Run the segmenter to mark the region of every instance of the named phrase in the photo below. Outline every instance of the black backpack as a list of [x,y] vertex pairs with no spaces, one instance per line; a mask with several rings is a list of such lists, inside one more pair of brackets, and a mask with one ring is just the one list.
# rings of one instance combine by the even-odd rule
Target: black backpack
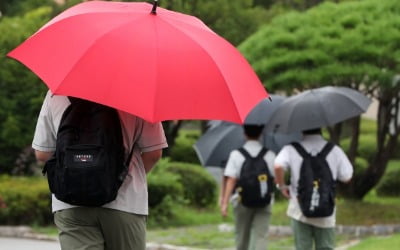
[[129,164],[133,151],[133,146],[126,160],[120,119],[117,111],[113,108],[92,102],[76,98],[68,97],[71,103],[64,112],[62,116],[57,134],[56,145],[56,151],[50,160],[46,162],[43,170],[43,174],[47,173],[48,182],[51,192],[55,194],[56,198],[62,201],[73,205],[86,206],[100,206],[112,201],[116,198],[118,191],[128,172],[129,168]]
[[332,215],[335,207],[335,182],[333,178],[332,173],[326,160],[326,157],[334,146],[334,143],[327,142],[323,149],[318,154],[314,156],[305,151],[303,147],[298,143],[292,143],[297,152],[302,156],[303,160],[300,171],[300,174],[297,191],[298,193],[297,197],[302,212],[304,216],[312,218],[321,217],[326,217]]
[[245,160],[241,169],[240,176],[237,183],[236,189],[240,197],[240,201],[244,206],[254,208],[259,208],[264,207],[270,203],[272,194],[274,190],[274,179],[270,172],[267,164],[264,159],[264,156],[268,150],[266,148],[262,148],[262,149],[256,157],[252,157],[244,148],[240,148],[239,151],[245,158]]

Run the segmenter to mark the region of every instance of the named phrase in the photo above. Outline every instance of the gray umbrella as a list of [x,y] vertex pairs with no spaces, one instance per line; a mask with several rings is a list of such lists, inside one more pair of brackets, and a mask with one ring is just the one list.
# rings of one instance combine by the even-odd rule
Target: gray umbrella
[[[234,123],[223,122],[215,127],[206,131],[193,146],[202,165],[205,166],[215,166],[224,167],[231,151],[239,148],[244,144],[245,140],[244,132],[242,126]],[[275,152],[278,152],[285,145],[291,142],[300,140],[302,134],[298,133],[286,134],[266,133],[265,129],[260,141],[263,145]]]
[[[202,165],[205,166],[217,166],[224,167],[231,151],[242,146],[245,141],[244,132],[241,125],[222,121],[210,121],[208,130],[199,139],[193,146]],[[279,105],[284,99],[284,97],[275,95],[271,95],[271,100],[266,99],[259,103],[249,114],[246,118],[245,123],[246,124],[266,125]],[[263,133],[261,141],[266,147],[278,153],[281,147],[292,141],[298,140],[300,137],[300,133],[288,135],[267,133]]]
[[[246,117],[244,124],[261,125],[266,125],[266,124],[270,119],[272,115],[285,98],[283,96],[275,95],[270,95],[270,98],[266,98],[264,99],[253,108]],[[234,124],[232,123],[226,122],[219,120],[212,120],[208,122],[208,130],[215,128],[224,123],[230,124]]]
[[350,88],[342,87],[334,87],[330,86],[308,90],[288,98],[281,103],[269,122],[267,126],[267,131],[279,132],[283,133],[298,132],[305,130],[323,127],[330,126],[348,119],[354,117],[358,116],[366,111],[371,102],[371,100],[358,91]]

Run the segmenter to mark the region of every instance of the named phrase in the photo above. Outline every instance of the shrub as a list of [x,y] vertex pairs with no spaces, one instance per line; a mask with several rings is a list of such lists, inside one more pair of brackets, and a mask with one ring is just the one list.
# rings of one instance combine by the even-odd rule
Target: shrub
[[[374,156],[376,152],[376,138],[374,134],[361,134],[359,138],[358,152],[358,156],[359,156],[368,160],[370,160],[370,157]],[[347,152],[349,147],[350,141],[349,137],[341,141],[341,145],[344,151]]]
[[216,184],[213,178],[203,167],[196,165],[184,163],[170,162],[170,158],[163,158],[158,162],[156,167],[149,173],[148,178],[149,204],[150,208],[149,227],[161,227],[170,225],[171,220],[174,220],[181,215],[176,210],[185,205],[189,205],[201,208],[214,204],[216,197]]
[[206,207],[215,204],[216,199],[217,187],[216,181],[214,179],[204,168],[198,165],[191,164],[187,164],[174,162],[169,165],[167,169],[169,173],[170,172],[178,174],[180,178],[180,182],[183,184],[184,197],[190,205],[197,207]]
[[369,162],[365,159],[361,157],[356,157],[354,164],[354,176],[358,176],[362,175],[367,168],[368,168]]
[[175,139],[175,144],[173,148],[171,148],[171,160],[181,162],[186,162],[195,164],[199,164],[199,160],[193,147],[193,145],[198,139],[200,135],[200,131],[198,130],[182,130],[179,132],[179,136]]
[[32,223],[43,225],[50,224],[53,218],[51,210],[51,197],[47,182],[44,178],[32,177],[18,177],[0,176],[0,196],[2,199],[2,207],[0,207],[0,224],[34,224]]
[[400,195],[400,165],[398,162],[399,166],[398,165],[396,169],[388,171],[386,173],[382,179],[380,181],[376,189],[378,195],[381,196],[390,196],[399,197]]
[[148,183],[149,203],[150,208],[154,208],[158,206],[162,203],[165,198],[169,196],[177,200],[181,197],[183,197],[183,187],[179,180],[179,176],[175,174],[166,172],[162,173],[158,172],[154,172],[149,174],[147,179]]

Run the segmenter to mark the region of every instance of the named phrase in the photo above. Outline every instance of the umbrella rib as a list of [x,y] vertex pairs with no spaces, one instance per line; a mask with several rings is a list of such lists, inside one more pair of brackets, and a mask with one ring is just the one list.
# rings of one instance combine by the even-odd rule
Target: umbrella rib
[[[318,97],[319,96],[315,94],[313,90],[311,90],[311,91],[317,100],[319,104],[320,107],[324,107],[324,102],[322,102],[322,100]],[[326,112],[322,112],[323,114],[323,118],[324,116],[327,125],[330,125],[330,121],[329,117],[328,117]]]
[[[293,115],[292,115],[295,111],[294,107],[293,109],[290,110],[290,112],[288,116],[290,119],[288,119],[287,124],[284,125],[288,128],[289,128],[290,124],[293,124],[293,122],[291,122],[291,121],[293,117]],[[301,98],[298,98],[298,101],[296,98],[295,103],[297,103],[301,101]],[[296,107],[299,105],[295,105]],[[290,100],[289,98],[288,100]]]
[[[155,93],[153,101],[152,99],[153,107],[156,107],[156,100],[158,100],[159,90],[160,88],[156,86],[155,87]],[[158,55],[154,57],[156,61],[157,59],[158,61],[159,50],[159,46],[155,46],[155,53]],[[159,83],[158,79],[159,75],[160,74],[155,74],[155,84],[158,85]],[[153,110],[152,117],[154,118],[151,120],[154,120],[156,116],[156,108],[151,109]],[[159,35],[157,31],[158,27],[155,25],[154,24],[155,29],[154,31],[157,37]],[[155,63],[155,64],[156,71],[153,72],[158,72],[159,68],[158,63]],[[158,43],[156,42],[160,39],[155,39],[155,43]],[[152,21],[155,23],[155,20]]]
[[[367,110],[362,107],[354,100],[352,96],[348,95],[348,93],[337,93],[343,95],[347,100],[353,104],[353,107],[356,107],[361,111],[365,112]],[[332,123],[329,119],[325,119],[329,122],[326,124],[331,125],[333,125],[340,122],[345,121],[342,119],[337,121],[333,120]],[[349,116],[347,119],[348,119],[354,116]],[[325,116],[326,116],[325,112],[324,115]],[[320,101],[319,98],[318,100]],[[322,103],[324,102],[319,102]],[[329,118],[328,116],[327,118]]]

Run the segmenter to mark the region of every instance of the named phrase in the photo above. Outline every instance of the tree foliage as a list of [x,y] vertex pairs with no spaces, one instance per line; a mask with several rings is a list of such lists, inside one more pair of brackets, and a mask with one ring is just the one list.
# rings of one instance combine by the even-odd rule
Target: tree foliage
[[46,5],[49,6],[55,5],[55,1],[53,0],[26,0],[22,1],[18,0],[1,0],[0,3],[0,10],[2,14],[3,15],[10,16],[14,16],[16,15],[25,13],[29,11]]
[[[326,85],[348,86],[359,90],[379,101],[379,105],[377,121],[376,150],[364,175],[353,181],[348,191],[348,195],[357,198],[361,198],[378,183],[395,148],[400,128],[397,123],[390,130],[390,125],[399,114],[399,98],[400,82],[398,78],[400,67],[400,6],[397,0],[386,0],[380,1],[367,0],[348,2],[337,4],[328,2],[322,4],[303,13],[293,12],[277,17],[245,41],[239,47],[248,59],[269,91],[284,91],[291,93],[294,89],[301,90]],[[359,126],[359,119],[354,119],[352,140],[349,152],[350,159],[354,160],[357,154]]]
[[168,1],[160,0],[160,5],[171,10],[193,15],[201,19],[203,22],[217,33],[235,45],[237,45],[251,34],[256,31],[261,24],[265,22],[266,14],[266,9],[258,6],[254,5],[253,0],[237,0],[233,1],[229,0],[216,0],[212,1],[206,0],[190,0],[192,1],[182,0]]
[[51,8],[39,8],[22,16],[8,17],[1,17],[0,22],[0,60],[0,153],[0,172],[9,172],[10,168],[14,165],[16,158],[23,148],[30,144],[32,137],[32,132],[35,126],[38,113],[41,104],[44,91],[44,86],[36,76],[19,63],[6,57],[6,54],[35,31],[48,20],[51,12]]

